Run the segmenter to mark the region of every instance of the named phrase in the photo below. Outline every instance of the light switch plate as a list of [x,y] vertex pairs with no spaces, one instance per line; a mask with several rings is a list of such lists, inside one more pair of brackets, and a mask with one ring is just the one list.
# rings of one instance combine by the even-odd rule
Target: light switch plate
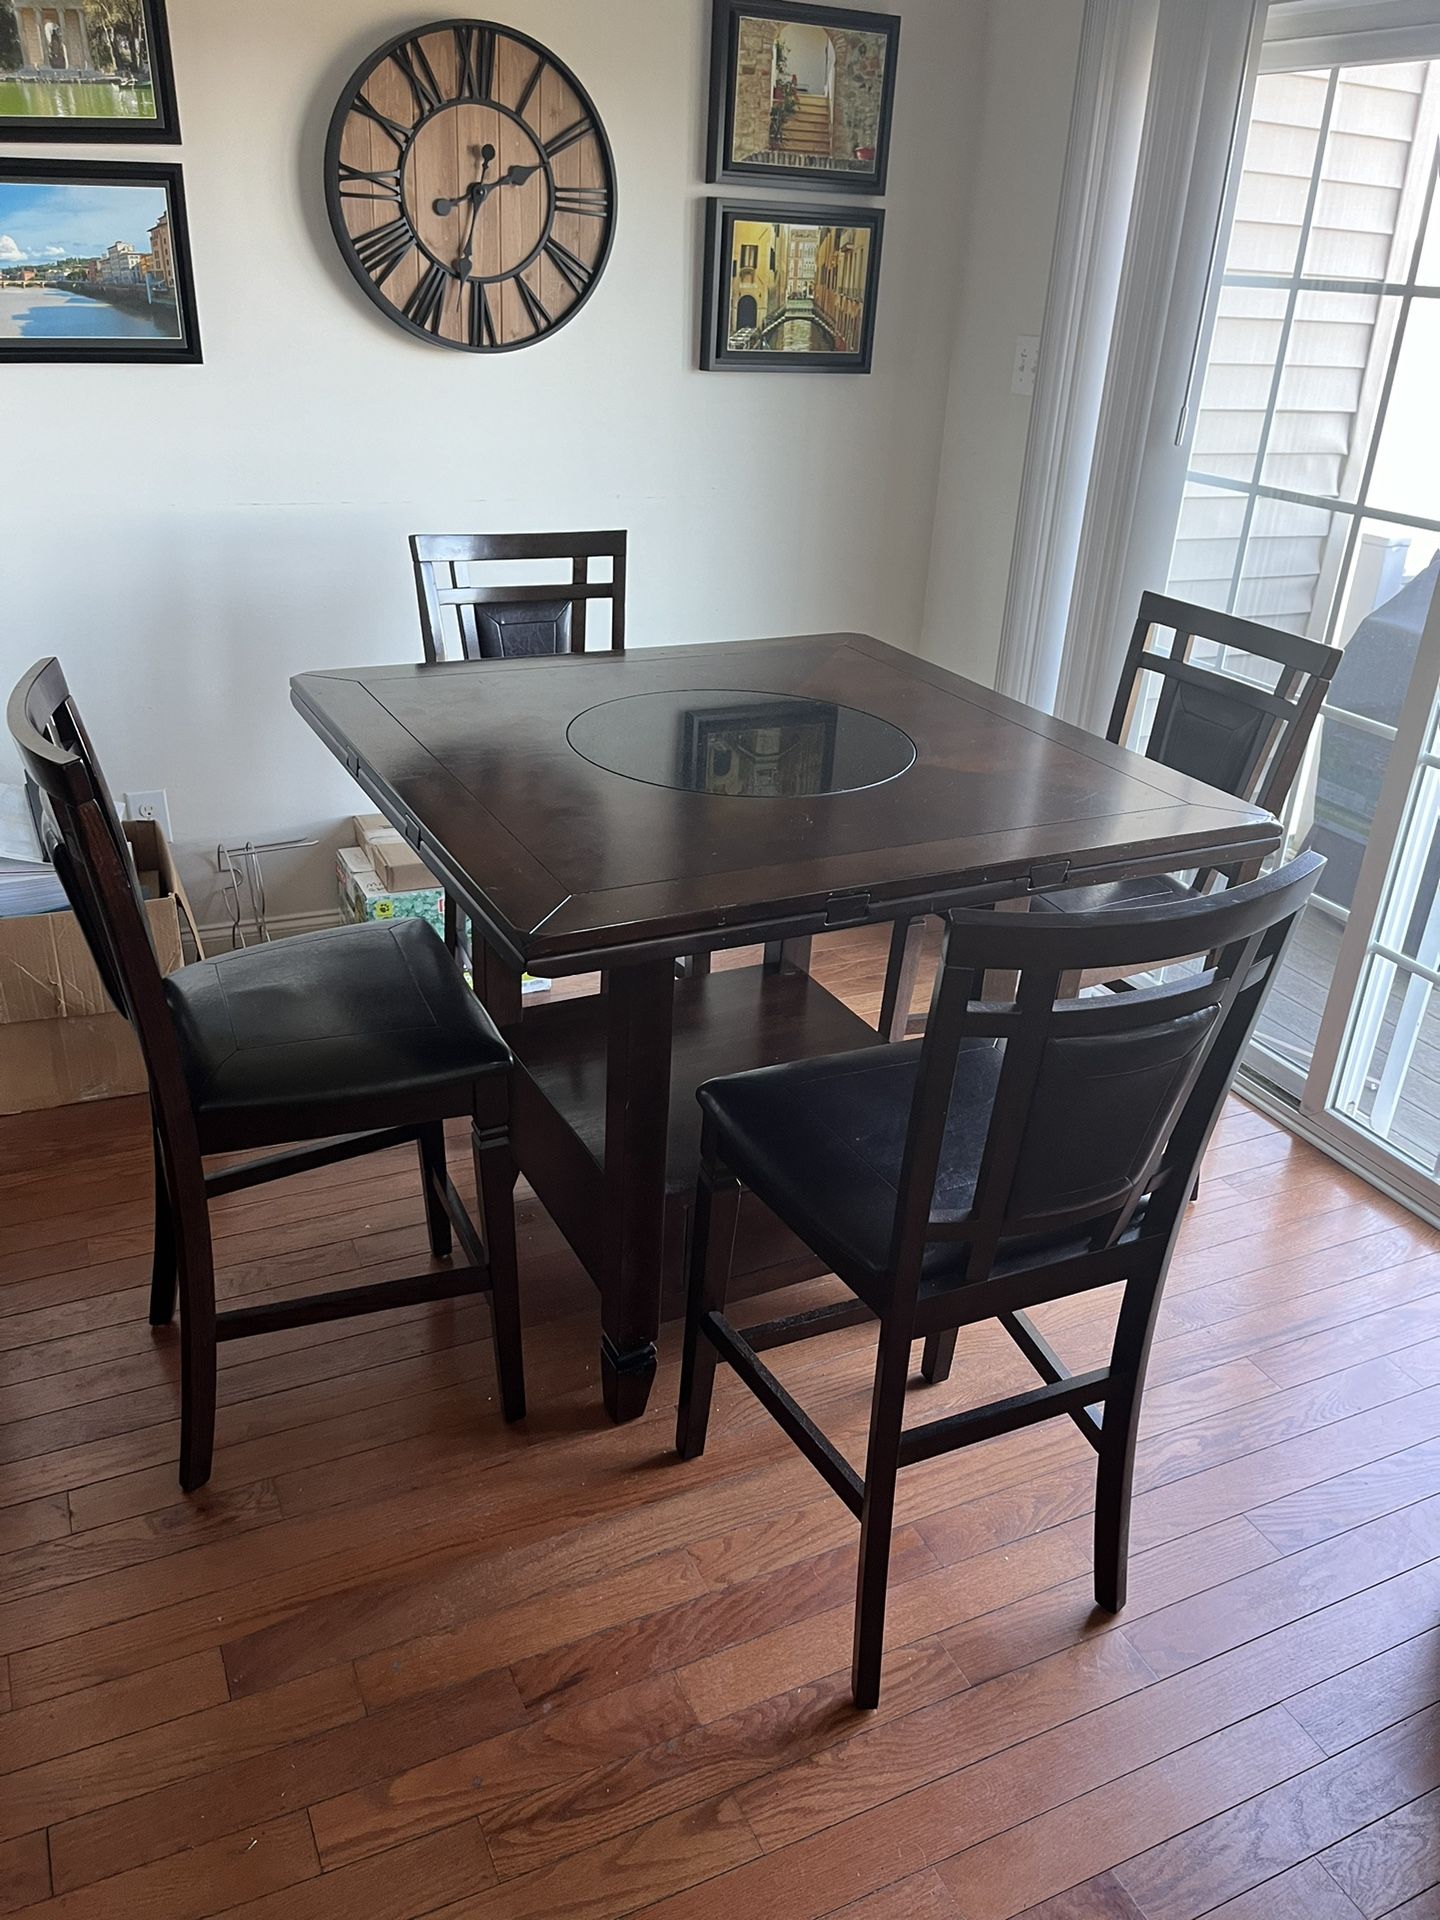
[[127,792],[125,796],[125,816],[132,821],[152,821],[158,824],[167,841],[172,839],[167,793],[164,789],[144,792]]

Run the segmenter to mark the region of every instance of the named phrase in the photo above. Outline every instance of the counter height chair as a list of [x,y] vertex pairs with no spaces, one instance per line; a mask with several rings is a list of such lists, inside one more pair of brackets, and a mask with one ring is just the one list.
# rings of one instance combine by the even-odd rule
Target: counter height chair
[[[1197,1167],[1283,951],[1325,862],[1306,854],[1284,869],[1220,892],[1076,917],[950,912],[925,1039],[753,1071],[702,1085],[702,1161],[694,1220],[677,1448],[687,1460],[704,1451],[717,1358],[726,1360],[861,1523],[852,1681],[857,1707],[878,1704],[896,1478],[900,1468],[1054,1417],[1068,1416],[1098,1453],[1094,1588],[1099,1606],[1116,1613],[1125,1603],[1130,1498],[1142,1389],[1162,1288]],[[851,1297],[840,1304],[738,1331],[725,1312],[741,1188],[753,1191],[842,1280]],[[765,1349],[874,1319],[880,1328],[864,1472],[858,1474],[763,1363]],[[904,1427],[911,1343],[923,1338],[925,1379],[944,1377],[960,1327],[995,1317],[1045,1384],[987,1406]],[[1124,1289],[1108,1366],[1073,1376],[1027,1316],[1027,1308],[1119,1283]],[[1060,1000],[1060,981],[1074,969],[1196,956],[1211,956],[1202,973],[1132,993]],[[983,1000],[986,971],[1013,981],[1013,998]]]
[[[1145,593],[1123,667],[1105,739],[1278,815],[1288,799],[1339,662],[1342,650],[1249,620],[1155,593]],[[1080,916],[1118,907],[1156,904],[1209,888],[1216,876],[1203,872],[1187,878],[1163,874],[1034,896],[1030,910]],[[897,922],[892,937],[878,1030],[894,1041],[923,1028],[923,1017],[909,1013],[919,965],[924,921]]]
[[[587,652],[590,604],[607,603],[610,610],[609,651],[622,652],[625,645],[628,535],[622,531],[522,534],[414,535],[410,542],[427,661],[510,659]],[[477,585],[470,576],[476,566],[541,562],[569,562],[570,579],[564,582]],[[609,580],[592,579],[592,562],[609,563]]]
[[[10,697],[7,721],[41,805],[44,837],[108,992],[137,1034],[149,1076],[156,1161],[156,1222],[150,1320],[157,1327],[173,1320],[178,1286],[181,1317],[181,1486],[192,1492],[210,1477],[215,1416],[217,1342],[430,1301],[489,1293],[503,1412],[510,1421],[524,1416],[524,1392],[513,1211],[515,1170],[509,1135],[510,1052],[431,927],[416,919],[338,928],[202,960],[162,976],[118,819],[58,661],[48,658],[23,678]],[[431,1252],[446,1260],[457,1238],[466,1263],[368,1286],[217,1312],[208,1201],[226,1193],[404,1143],[417,1146]],[[447,1173],[444,1122],[469,1119],[486,1235],[484,1244]],[[259,1156],[207,1173],[201,1156],[250,1152]]]

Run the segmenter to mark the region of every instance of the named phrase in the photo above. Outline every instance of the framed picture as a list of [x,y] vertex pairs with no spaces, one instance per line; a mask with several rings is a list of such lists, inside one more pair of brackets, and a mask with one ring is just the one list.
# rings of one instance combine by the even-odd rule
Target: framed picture
[[0,140],[177,142],[180,137],[164,0],[0,0]]
[[734,368],[776,371],[804,369],[857,373],[871,371],[884,215],[878,208],[781,206],[712,200],[708,202],[701,366],[707,369]]
[[201,355],[181,169],[173,165],[87,161],[24,161],[0,157],[0,361],[199,363]]
[[900,22],[896,16],[779,1],[760,7],[747,0],[714,0],[708,180],[752,184],[764,179],[814,189],[879,195],[885,191],[895,87]]
[[833,706],[819,702],[809,704],[788,699],[780,703],[759,703],[687,713],[685,721],[685,785],[693,790],[724,797],[806,797],[827,791],[833,776],[838,714]]

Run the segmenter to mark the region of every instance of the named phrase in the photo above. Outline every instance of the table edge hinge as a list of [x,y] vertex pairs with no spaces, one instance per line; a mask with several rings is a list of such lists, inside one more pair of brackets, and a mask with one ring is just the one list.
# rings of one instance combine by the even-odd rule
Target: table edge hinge
[[824,924],[826,929],[841,928],[861,924],[869,918],[871,895],[868,889],[857,892],[833,894],[826,899]]
[[1058,889],[1067,883],[1072,863],[1069,858],[1061,860],[1037,864],[1031,867],[1027,876],[1027,891],[1032,894]]

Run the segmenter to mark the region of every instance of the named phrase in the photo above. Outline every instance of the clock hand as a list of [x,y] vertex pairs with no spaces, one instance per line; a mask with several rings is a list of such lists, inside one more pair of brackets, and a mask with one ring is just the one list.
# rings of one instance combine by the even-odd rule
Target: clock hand
[[477,193],[481,201],[496,183],[486,186],[486,176],[496,156],[494,145],[487,143],[482,147],[473,151],[482,164],[481,176],[462,194],[454,198],[437,198],[433,204],[433,209],[437,216],[446,217],[469,201],[478,204]]

